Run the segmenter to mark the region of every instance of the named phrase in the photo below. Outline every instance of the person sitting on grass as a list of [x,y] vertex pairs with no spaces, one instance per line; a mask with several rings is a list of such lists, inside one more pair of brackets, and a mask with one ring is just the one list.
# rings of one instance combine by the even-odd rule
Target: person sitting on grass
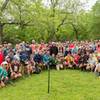
[[5,60],[7,63],[7,65],[6,70],[8,74],[8,78],[12,78],[12,73],[11,62],[11,58],[7,56],[6,56]]
[[96,65],[95,71],[94,71],[97,77],[98,76],[100,79],[100,59]]
[[43,63],[46,70],[48,65],[50,57],[50,52],[48,51],[44,51],[43,58]]
[[51,69],[56,69],[57,61],[54,54],[51,55],[53,56],[50,56],[48,64],[49,65]]
[[74,63],[74,59],[72,55],[69,53],[68,54],[65,58],[65,66],[69,68],[72,68]]
[[88,61],[88,63],[86,69],[87,70],[94,71],[96,65],[98,61],[97,62],[97,58],[98,57],[94,56],[94,54],[90,54]]
[[35,65],[34,61],[27,61],[26,64],[26,74],[29,75],[33,74],[35,71]]
[[79,68],[83,71],[84,69],[85,71],[88,64],[88,61],[89,57],[88,53],[87,53],[84,51],[86,53],[82,53],[80,56],[79,63]]
[[43,56],[41,51],[38,52],[34,55],[33,59],[35,63],[35,67],[36,71],[35,71],[37,74],[41,72],[41,65],[43,60]]
[[74,66],[72,67],[77,68],[78,68],[79,64],[79,61],[80,57],[77,53],[73,55],[74,61]]
[[0,87],[5,87],[8,80],[8,74],[6,70],[7,64],[6,60],[4,63],[3,61],[0,67]]
[[12,70],[13,75],[12,73],[12,79],[14,79],[18,78],[22,76],[20,69],[20,62],[18,60],[14,59],[11,64]]
[[58,54],[56,58],[57,60],[56,68],[57,70],[64,69],[63,61],[64,63],[64,56],[63,58],[62,54]]

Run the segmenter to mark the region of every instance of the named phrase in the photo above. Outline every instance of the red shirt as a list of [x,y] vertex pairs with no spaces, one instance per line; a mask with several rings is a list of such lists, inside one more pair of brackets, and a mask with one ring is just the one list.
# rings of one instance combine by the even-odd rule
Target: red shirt
[[69,49],[74,49],[75,47],[75,45],[74,44],[70,44],[69,47]]
[[74,57],[74,61],[77,65],[80,57],[79,55],[75,55]]
[[3,62],[4,58],[4,56],[2,52],[0,50],[0,64]]

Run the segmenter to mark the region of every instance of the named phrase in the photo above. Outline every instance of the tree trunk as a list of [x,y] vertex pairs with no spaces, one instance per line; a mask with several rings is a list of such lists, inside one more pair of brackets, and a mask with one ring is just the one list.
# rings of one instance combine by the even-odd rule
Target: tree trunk
[[73,28],[73,30],[75,33],[75,39],[78,40],[78,31],[75,25],[73,24],[71,24]]
[[74,32],[75,30],[75,39],[78,40],[78,32],[75,28]]
[[2,43],[3,39],[3,24],[0,23],[0,43]]

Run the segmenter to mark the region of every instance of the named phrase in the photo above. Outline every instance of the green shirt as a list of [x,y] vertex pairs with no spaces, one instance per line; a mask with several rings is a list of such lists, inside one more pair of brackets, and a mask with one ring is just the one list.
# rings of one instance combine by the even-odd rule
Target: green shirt
[[0,65],[0,81],[3,75],[3,69]]
[[0,81],[2,77],[6,78],[8,75],[7,71],[5,70],[7,69],[5,69],[0,66]]

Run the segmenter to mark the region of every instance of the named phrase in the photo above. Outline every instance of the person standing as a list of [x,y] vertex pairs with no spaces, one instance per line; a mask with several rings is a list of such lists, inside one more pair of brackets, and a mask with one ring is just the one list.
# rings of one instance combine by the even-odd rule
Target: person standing
[[56,57],[58,53],[58,48],[54,42],[53,42],[50,48],[50,53],[51,57],[53,55]]
[[4,57],[2,49],[2,45],[0,45],[0,66],[3,61],[4,59]]
[[32,40],[32,44],[30,46],[32,50],[32,53],[35,54],[36,46],[35,40]]

